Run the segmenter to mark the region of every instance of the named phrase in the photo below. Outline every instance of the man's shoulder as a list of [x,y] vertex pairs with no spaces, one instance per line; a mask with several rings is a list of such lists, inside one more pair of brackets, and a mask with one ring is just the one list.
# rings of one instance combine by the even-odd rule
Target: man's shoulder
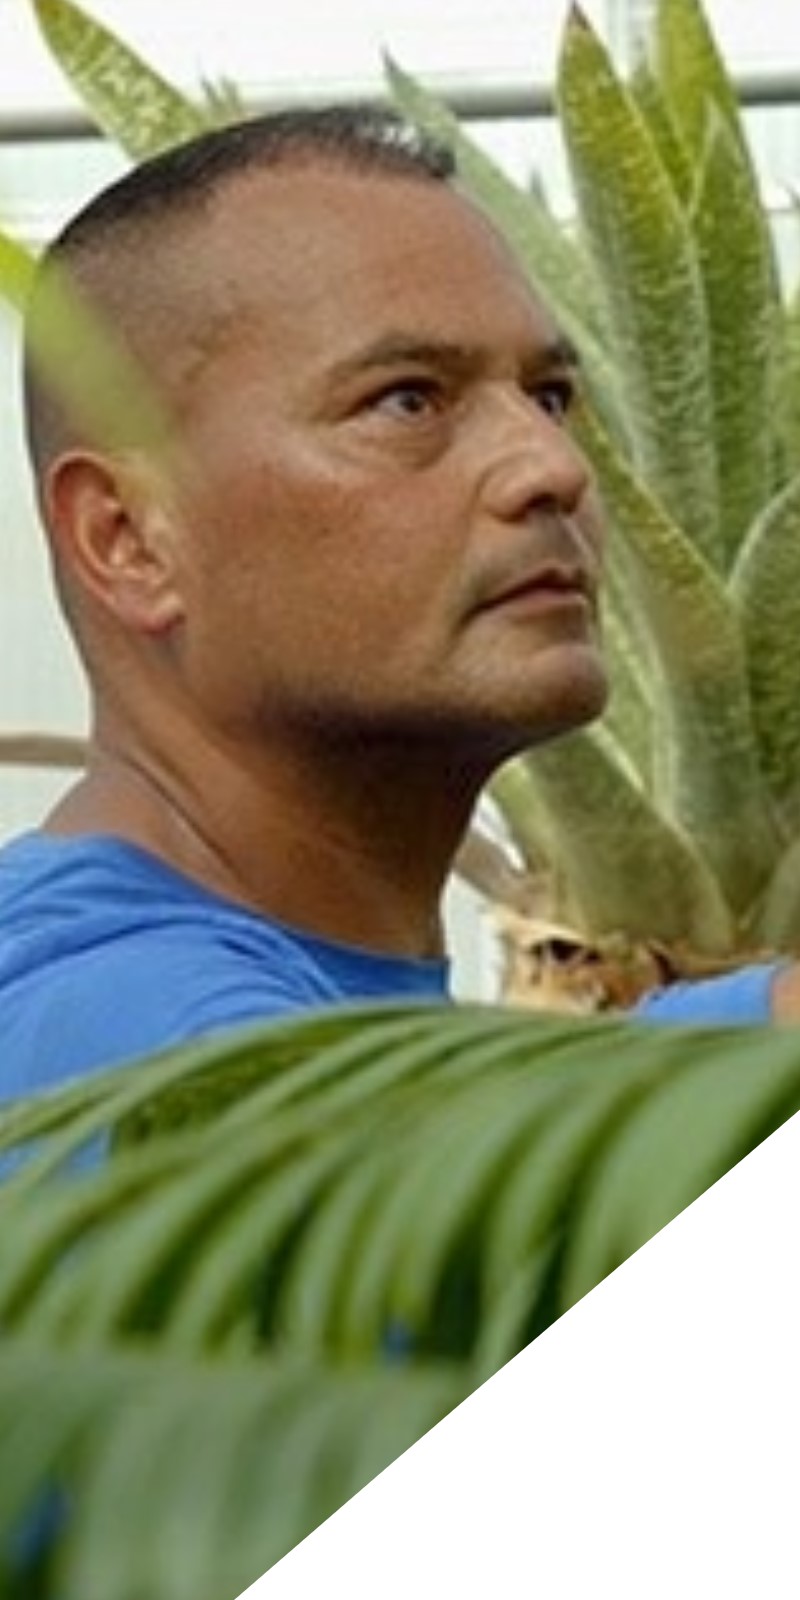
[[[121,884],[130,894],[140,890],[150,900],[175,894],[180,878],[151,854],[125,840],[102,834],[66,836],[30,831],[0,847],[0,918],[11,919],[33,905],[56,907],[84,894],[93,903],[118,900]],[[186,879],[184,892],[191,888]]]
[[145,936],[152,949],[162,936],[169,941],[180,930],[181,936],[217,940],[221,930],[247,931],[251,938],[286,943],[292,935],[280,925],[227,901],[141,847],[114,836],[94,835],[64,837],[30,833],[0,849],[0,940],[4,953],[16,948],[30,962],[35,945],[75,953]]
[[776,979],[783,969],[782,963],[765,961],[744,966],[739,969],[701,980],[679,982],[647,995],[635,1008],[633,1015],[648,1021],[719,1026],[732,1025],[753,1025],[771,1022],[773,1015],[773,991]]
[[445,967],[440,963],[387,958],[320,939],[224,900],[139,849],[117,840],[28,837],[0,852],[0,1030],[3,1040],[0,1098],[21,1094],[97,1068],[129,1061],[216,1031],[347,1001],[389,998],[444,999]]
[[0,1064],[0,1099],[52,1085],[74,1075],[138,1058],[222,1028],[326,1002],[325,983],[299,946],[278,926],[237,911],[125,844],[102,840],[56,840],[31,835],[0,851],[0,1028],[3,1038],[3,1060]]

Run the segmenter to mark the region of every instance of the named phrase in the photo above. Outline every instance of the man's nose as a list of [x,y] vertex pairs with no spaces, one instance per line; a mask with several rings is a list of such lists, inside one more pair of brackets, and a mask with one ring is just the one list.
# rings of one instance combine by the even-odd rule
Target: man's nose
[[517,390],[493,396],[489,415],[485,415],[484,464],[481,485],[482,497],[488,510],[509,521],[524,516],[534,507],[549,507],[565,514],[574,514],[593,481],[588,462],[561,418],[552,415],[531,395]]

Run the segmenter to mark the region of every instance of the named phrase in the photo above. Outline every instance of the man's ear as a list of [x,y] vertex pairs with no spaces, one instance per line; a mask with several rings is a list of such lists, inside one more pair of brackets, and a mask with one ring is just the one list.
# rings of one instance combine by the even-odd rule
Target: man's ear
[[53,544],[54,558],[66,581],[111,613],[130,631],[153,635],[164,633],[181,620],[185,612],[178,579],[176,530],[168,484],[159,469],[133,455],[109,456],[83,449],[62,454],[50,467],[44,487],[43,508]]

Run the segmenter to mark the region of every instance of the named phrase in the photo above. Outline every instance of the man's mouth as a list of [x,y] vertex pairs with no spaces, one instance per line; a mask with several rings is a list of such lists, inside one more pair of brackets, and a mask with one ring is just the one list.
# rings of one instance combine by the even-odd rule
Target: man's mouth
[[514,580],[492,592],[480,607],[481,611],[503,608],[526,609],[534,612],[566,607],[579,608],[590,614],[595,610],[595,587],[584,567],[559,563],[548,563]]

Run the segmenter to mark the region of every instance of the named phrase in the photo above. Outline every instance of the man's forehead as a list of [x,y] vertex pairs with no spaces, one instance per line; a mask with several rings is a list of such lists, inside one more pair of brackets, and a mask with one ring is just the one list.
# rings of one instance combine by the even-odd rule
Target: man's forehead
[[334,299],[338,316],[346,316],[350,307],[365,315],[373,302],[444,304],[451,299],[455,310],[461,297],[483,294],[516,303],[522,314],[548,320],[517,259],[492,222],[465,197],[439,181],[321,168],[244,175],[226,196],[217,220],[216,241],[208,262],[216,259],[219,276],[217,286],[231,303],[239,293],[254,311],[262,299],[265,311],[308,304]]
[[515,343],[523,365],[573,360],[505,241],[474,206],[444,183],[379,174],[303,168],[297,171],[251,172],[231,183],[212,214],[198,219],[197,238],[172,251],[171,300],[186,337],[181,340],[181,387],[226,354],[308,360],[318,372],[391,361],[427,344],[455,362],[473,347]]
[[445,250],[442,270],[459,265],[447,248],[454,235],[460,236],[462,249],[480,250],[505,271],[522,274],[508,246],[489,218],[464,195],[444,181],[320,164],[298,168],[258,169],[238,175],[218,198],[216,218],[210,218],[218,247],[241,259],[241,250],[254,250],[266,273],[288,259],[295,272],[307,267],[320,274],[329,258],[333,266],[346,256],[368,263],[394,257],[406,264],[414,259],[415,247]]

